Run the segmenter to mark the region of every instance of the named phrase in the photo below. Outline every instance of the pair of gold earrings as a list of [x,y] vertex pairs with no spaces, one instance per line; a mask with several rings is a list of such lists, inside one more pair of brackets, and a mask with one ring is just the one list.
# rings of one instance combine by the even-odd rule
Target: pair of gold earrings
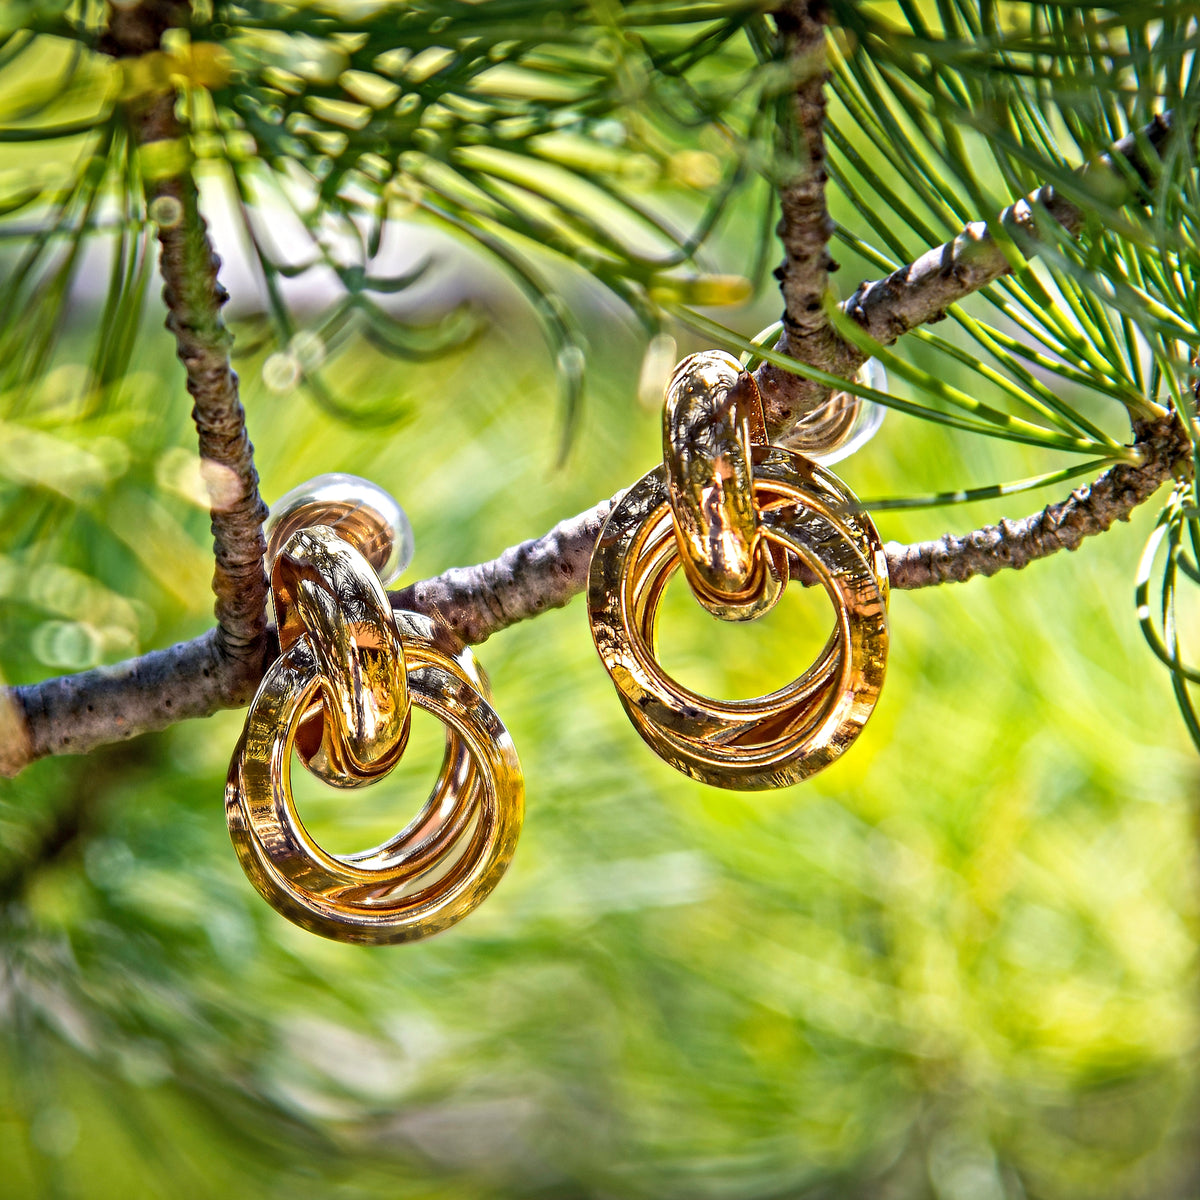
[[[443,624],[418,613],[392,609],[384,588],[411,556],[411,532],[399,506],[377,487],[351,476],[325,476],[289,494],[272,513],[268,549],[272,601],[281,647],[250,707],[228,776],[225,810],[234,847],[252,884],[279,912],[310,931],[343,941],[378,944],[415,940],[449,927],[486,899],[511,861],[523,818],[524,783],[512,740],[492,706],[488,682],[474,655]],[[637,731],[662,758],[693,778],[716,786],[751,790],[793,785],[838,758],[857,737],[877,701],[886,667],[888,575],[879,533],[840,479],[794,450],[768,444],[757,387],[735,359],[715,350],[684,359],[666,389],[663,464],[633,485],[612,510],[593,553],[588,590],[589,617],[596,648]],[[680,565],[696,599],[720,620],[752,620],[777,604],[795,563],[824,586],[836,610],[835,628],[812,666],[790,685],[751,701],[717,701],[684,688],[663,671],[656,658],[656,614],[668,581]],[[354,788],[374,783],[395,766],[406,747],[412,704],[436,715],[447,726],[445,756],[433,792],[415,819],[380,847],[350,855],[331,855],[311,838],[296,811],[289,778],[293,748],[305,767],[332,786]],[[848,436],[849,424],[840,408],[829,429],[810,431],[810,447]]]

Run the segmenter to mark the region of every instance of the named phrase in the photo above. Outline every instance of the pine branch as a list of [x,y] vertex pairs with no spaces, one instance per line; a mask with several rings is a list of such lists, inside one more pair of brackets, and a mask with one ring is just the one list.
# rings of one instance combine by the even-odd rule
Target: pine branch
[[1190,472],[1192,447],[1182,423],[1174,413],[1154,421],[1135,421],[1136,444],[1145,455],[1140,465],[1117,464],[1088,485],[1076,489],[1069,497],[1019,521],[1004,520],[961,537],[949,533],[937,540],[905,545],[890,543],[886,546],[891,584],[896,589],[913,590],[949,582],[964,582],[976,576],[990,576],[1009,568],[1019,570],[1032,562],[1063,550],[1076,550],[1085,538],[1107,531],[1116,520],[1128,520],[1132,512],[1172,476]]
[[[827,104],[825,86],[829,77],[825,41],[828,15],[824,0],[792,0],[773,15],[794,77],[791,120],[781,123],[779,138],[783,160],[791,164],[793,174],[780,185],[781,218],[776,231],[784,247],[785,259],[775,273],[784,300],[783,331],[777,348],[783,353],[846,378],[862,364],[856,350],[833,329],[823,304],[830,274],[839,268],[827,248],[835,227],[827,209],[824,131]],[[828,388],[766,363],[756,374],[770,430],[774,433],[785,433],[803,416],[829,398]]]
[[[888,346],[916,327],[941,319],[949,307],[1008,273],[1013,264],[982,221],[967,226],[954,240],[933,249],[880,281],[865,282],[841,306],[841,310],[863,327],[873,340]],[[763,396],[768,428],[774,437],[784,434],[802,414],[828,400],[829,390],[818,384],[800,380],[766,363],[755,372]],[[1144,160],[1144,149],[1160,155],[1175,127],[1172,112],[1156,116],[1146,127],[1114,144],[1110,151],[1084,168],[1092,178],[1105,169],[1127,187],[1129,168],[1144,182],[1154,177],[1154,163]],[[1036,247],[1036,220],[1041,213],[1050,216],[1072,235],[1080,233],[1086,217],[1084,209],[1048,185],[1012,205],[998,219],[1030,252]],[[810,365],[849,379],[867,357],[846,341],[828,334],[809,336],[801,353],[791,332],[795,315],[789,306],[780,346]]]
[[[217,278],[220,262],[210,242],[190,164],[188,144],[175,113],[174,91],[132,97],[126,109],[139,150],[149,216],[157,226],[168,328],[174,336],[191,396],[203,476],[208,487],[215,562],[213,582],[217,627],[200,638],[113,667],[48,681],[34,690],[12,689],[0,695],[0,773],[14,774],[31,760],[50,754],[80,752],[151,729],[162,729],[184,716],[197,716],[247,704],[268,662],[263,522],[268,511],[258,492],[258,479],[230,355],[232,338],[220,315],[228,296]],[[164,31],[187,20],[187,5],[180,0],[147,0],[137,5],[110,5],[108,26],[99,47],[115,58],[132,58],[158,50]]]
[[[994,239],[983,221],[968,225],[953,241],[931,250],[883,280],[863,284],[841,305],[843,311],[859,323],[875,340],[888,345],[916,327],[942,318],[947,308],[1011,271],[1011,264],[1003,248]],[[1086,217],[1083,209],[1048,185],[1012,205],[998,220],[1029,248],[1036,240],[1036,221],[1040,211],[1053,218],[1071,235],[1080,233]],[[1115,143],[1111,150],[1086,168],[1093,174],[1106,167],[1119,182],[1126,178],[1116,161],[1121,158],[1144,182],[1153,176],[1153,164],[1143,161],[1142,146],[1161,153],[1174,127],[1172,112],[1157,116],[1144,129]],[[858,351],[855,370],[865,358]]]
[[[215,563],[213,582],[217,627],[213,635],[212,652],[232,669],[216,673],[232,705],[247,703],[264,670],[267,645],[265,546],[262,525],[268,511],[259,494],[257,474],[230,356],[232,338],[220,315],[228,296],[218,279],[220,261],[211,245],[191,169],[188,142],[175,113],[176,95],[172,92],[131,99],[128,113],[140,151],[148,211],[157,228],[167,328],[174,334],[191,396],[203,476],[209,492]],[[145,53],[149,44],[156,48],[164,31],[187,9],[173,0],[151,0],[134,8],[114,8],[104,46],[117,57]]]
[[494,560],[471,567],[453,568],[434,578],[414,584],[392,594],[393,606],[439,616],[468,644],[477,644],[508,626],[563,605],[586,587],[591,555],[609,513],[623,492],[583,513],[561,522],[542,536],[511,547]]
[[[236,666],[216,651],[216,630],[191,641],[117,665],[8,690],[6,698],[23,729],[1,742],[0,773],[14,775],[30,762],[47,755],[85,752],[99,745],[165,727],[187,717],[203,716],[238,704],[230,699]],[[1191,446],[1181,421],[1174,414],[1136,427],[1137,445],[1145,455],[1140,465],[1118,464],[1064,500],[1019,521],[1005,521],[967,535],[911,545],[888,543],[887,555],[893,588],[911,590],[1019,568],[1064,549],[1073,550],[1087,537],[1106,531],[1116,520],[1125,520],[1169,478],[1190,469]],[[617,496],[559,524],[543,536],[510,548],[493,561],[449,571],[391,594],[393,606],[441,618],[472,645],[518,622],[563,605],[585,588],[591,551]]]
[[[142,146],[167,150],[147,188],[158,224],[169,322],[185,364],[204,460],[212,469],[218,627],[200,638],[115,666],[0,692],[0,772],[12,775],[40,756],[76,752],[247,702],[270,656],[265,614],[261,501],[220,310],[225,298],[187,162],[171,162],[186,150],[170,96],[158,96],[132,114]],[[1135,427],[1142,464],[1115,466],[1090,486],[1026,519],[913,546],[889,544],[888,559],[894,587],[912,589],[1021,567],[1107,529],[1190,463],[1190,442],[1174,415]],[[811,365],[848,377],[862,359],[832,334],[820,305],[831,264],[826,247],[830,227],[824,200],[823,144],[824,16],[820,4],[796,1],[776,17],[801,69],[797,72],[796,123],[808,167],[785,187],[782,233],[788,256],[779,274],[787,303],[789,347]],[[613,500],[604,502],[537,539],[512,548],[490,563],[452,570],[394,594],[396,605],[443,617],[467,642],[476,643],[518,621],[564,604],[585,587],[588,559]],[[1009,260],[983,227],[978,225],[885,280],[863,285],[842,307],[878,341],[888,343],[1009,270]],[[786,429],[812,402],[804,380],[773,384],[760,368],[773,433]],[[1011,220],[1031,231],[1033,215],[1041,207],[1073,233],[1082,226],[1082,210],[1046,188],[1010,210]],[[1141,141],[1127,138],[1106,158],[1122,155],[1143,178],[1151,172],[1138,159]],[[1157,152],[1172,129],[1168,114],[1139,135]],[[174,0],[142,5],[161,29],[169,25]]]
[[0,740],[0,774],[15,776],[27,763],[49,755],[85,753],[101,745],[127,739],[140,733],[163,729],[184,718],[205,716],[247,702],[237,699],[246,677],[241,664],[218,650],[218,629],[211,629],[200,637],[111,666],[55,678],[34,685],[9,689],[0,706],[0,731],[10,735]]

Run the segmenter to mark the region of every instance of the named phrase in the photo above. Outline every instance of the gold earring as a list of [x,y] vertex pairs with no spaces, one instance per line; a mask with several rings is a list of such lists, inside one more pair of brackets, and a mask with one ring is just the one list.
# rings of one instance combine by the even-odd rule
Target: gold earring
[[[668,386],[664,416],[664,465],[645,475],[615,504],[594,550],[589,576],[588,609],[594,643],[636,730],[661,757],[691,777],[716,786],[752,790],[791,785],[809,776],[839,757],[859,734],[878,698],[886,668],[888,579],[886,559],[877,531],[850,491],[830,472],[793,451],[767,444],[759,397],[753,379],[728,355],[712,350],[683,360]],[[825,588],[836,609],[835,628],[816,662],[790,685],[755,700],[722,702],[685,689],[663,671],[656,658],[656,614],[668,581],[680,564],[698,601],[720,619],[749,620],[773,607],[787,582],[790,560],[798,560]]]
[[[448,629],[417,613],[392,610],[377,570],[398,574],[412,543],[402,511],[382,490],[352,476],[326,476],[302,486],[277,505],[269,538],[272,596],[282,653],[268,670],[252,703],[229,770],[225,811],[234,848],[251,883],[277,911],[312,932],[349,943],[384,944],[414,940],[444,930],[472,911],[494,889],[513,856],[523,817],[524,780],[511,738],[490,703],[489,685],[475,657]],[[376,781],[394,767],[406,746],[412,704],[436,715],[447,727],[445,758],[433,791],[418,815],[396,835],[373,850],[334,856],[313,841],[296,812],[290,781],[292,749],[309,769],[333,786],[356,788]]]

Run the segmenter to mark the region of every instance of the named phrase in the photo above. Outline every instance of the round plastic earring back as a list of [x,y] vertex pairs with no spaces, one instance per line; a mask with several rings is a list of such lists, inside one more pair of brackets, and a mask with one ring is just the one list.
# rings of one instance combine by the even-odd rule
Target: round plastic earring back
[[317,525],[328,526],[365,556],[385,587],[399,578],[412,561],[415,545],[411,523],[403,509],[389,493],[370,481],[348,473],[327,473],[308,480],[285,494],[272,506],[266,529],[268,542],[266,560],[271,563],[290,535],[299,529]]
[[[794,450],[825,466],[829,466],[851,456],[873,438],[882,424],[886,411],[883,406],[844,391],[835,393],[826,403],[802,419],[778,444]],[[887,391],[887,373],[878,359],[869,359],[859,370],[856,377],[858,382],[877,391]]]

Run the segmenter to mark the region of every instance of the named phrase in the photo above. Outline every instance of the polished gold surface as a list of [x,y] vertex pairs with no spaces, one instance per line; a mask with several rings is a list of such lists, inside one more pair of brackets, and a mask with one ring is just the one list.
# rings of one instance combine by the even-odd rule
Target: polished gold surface
[[[226,813],[233,845],[252,884],[278,911],[306,929],[337,940],[370,944],[408,942],[444,930],[475,908],[497,884],[513,855],[523,819],[524,780],[511,738],[492,707],[486,679],[474,656],[448,629],[417,613],[392,611],[380,581],[364,557],[326,526],[307,527],[300,513],[272,566],[273,595],[283,653],[268,671],[254,699],[226,781]],[[331,855],[310,836],[295,809],[290,780],[293,748],[312,771],[338,787],[370,785],[395,765],[408,738],[410,703],[431,712],[447,726],[446,751],[433,791],[418,814],[382,846],[351,855]]]
[[868,517],[853,511],[854,497],[835,477],[804,458],[783,449],[756,447],[753,452],[754,484],[762,537],[805,563],[829,593],[837,615],[834,630],[815,663],[794,682],[766,696],[746,701],[719,701],[685,689],[663,672],[654,655],[657,608],[670,575],[680,564],[663,467],[641,478],[613,509],[593,555],[588,600],[594,642],[627,711],[642,737],[666,760],[695,779],[717,786],[750,790],[786,786],[806,778],[839,757],[860,733],[879,695],[885,671],[888,642],[886,560],[878,535]]
[[329,527],[320,525],[292,533],[275,558],[271,570],[272,597],[281,650],[286,651],[307,634],[319,666],[322,704],[319,711],[301,722],[295,741],[304,766],[333,786],[354,787],[389,770],[398,760],[407,741],[409,704],[402,648],[386,593],[374,571],[365,566],[363,557]]
[[665,390],[663,441],[667,491],[684,573],[698,601],[714,615],[726,620],[750,620],[770,610],[777,602],[786,583],[785,558],[773,554],[763,537],[754,492],[752,447],[767,442],[761,404],[754,379],[727,353],[707,350],[682,360]]

